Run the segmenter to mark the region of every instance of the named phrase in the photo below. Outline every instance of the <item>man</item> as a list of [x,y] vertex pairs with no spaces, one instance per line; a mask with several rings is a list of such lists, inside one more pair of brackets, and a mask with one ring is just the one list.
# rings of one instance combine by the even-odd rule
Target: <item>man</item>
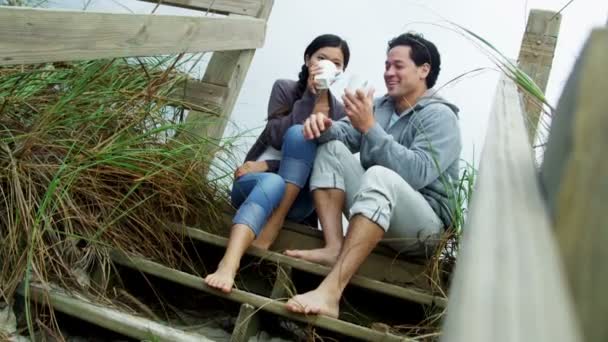
[[[322,114],[312,114],[304,123],[304,134],[307,139],[317,139],[320,145],[310,181],[316,208],[324,233],[326,246],[322,249],[285,251],[290,256],[334,266],[316,290],[291,298],[286,305],[293,312],[308,314],[323,314],[338,318],[340,298],[345,287],[365,259],[383,238],[386,244],[403,253],[426,253],[434,247],[443,228],[451,225],[454,207],[454,183],[458,176],[458,163],[461,150],[460,132],[457,120],[458,108],[433,94],[432,90],[440,70],[440,56],[434,44],[417,34],[406,33],[389,41],[384,77],[388,95],[372,100],[373,91],[346,92],[343,98],[347,118],[334,122]],[[343,240],[341,214],[344,209],[350,219],[347,234]],[[354,152],[360,152],[360,161],[354,156]]]

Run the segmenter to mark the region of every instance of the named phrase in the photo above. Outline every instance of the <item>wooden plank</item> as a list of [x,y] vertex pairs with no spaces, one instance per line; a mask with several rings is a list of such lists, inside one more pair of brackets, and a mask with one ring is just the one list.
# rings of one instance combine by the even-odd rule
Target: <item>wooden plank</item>
[[[375,291],[376,292],[426,305],[435,305],[441,307],[446,307],[446,299],[428,294],[416,289],[408,288],[386,283],[356,274],[351,280],[350,284]],[[275,252],[262,250],[252,246],[247,250],[247,254],[281,265],[285,265],[314,274],[324,276],[328,274],[330,270],[328,267],[303,260],[297,259]],[[208,233],[198,229],[177,225],[171,225],[171,229],[175,230],[179,234],[184,234],[193,239],[224,248],[227,246],[228,239],[223,237]]]
[[[522,40],[518,60],[518,66],[523,71],[533,80],[544,93],[546,90],[556,46],[562,16],[556,12],[535,9],[530,11],[525,32]],[[524,98],[524,103],[526,115],[526,124],[530,141],[533,142],[540,118],[542,108],[539,105],[538,100],[534,100],[531,96],[527,95]],[[526,94],[522,89],[521,94]]]
[[234,330],[231,336],[230,342],[248,342],[251,338],[255,336],[259,330],[259,317],[257,313],[258,309],[247,303],[241,305],[235,324]]
[[[205,72],[203,79],[204,82],[226,87],[228,90],[222,108],[221,118],[213,125],[192,133],[212,138],[221,138],[229,121],[255,52],[253,49],[238,51],[224,51],[214,53]],[[256,17],[265,22],[269,19],[274,0],[262,0],[262,6]],[[187,117],[186,122],[201,120],[209,115],[203,112],[191,111]]]
[[608,341],[608,326],[604,323],[608,314],[608,302],[605,298],[605,290],[608,286],[608,274],[605,266],[608,261],[608,222],[605,217],[608,200],[608,183],[605,178],[608,173],[608,161],[605,150],[608,144],[608,98],[605,93],[608,88],[608,72],[605,65],[608,58],[608,29],[604,28],[592,32],[563,91],[552,125],[545,160],[542,166],[542,179],[548,191],[548,201],[553,209],[556,233],[584,337],[586,341]]
[[141,258],[126,256],[116,252],[112,252],[111,256],[114,261],[120,264],[170,281],[192,288],[204,291],[215,296],[241,303],[247,303],[259,309],[297,321],[306,323],[342,334],[348,336],[370,341],[407,341],[404,337],[397,336],[386,332],[381,332],[322,315],[315,316],[313,315],[309,316],[291,313],[286,308],[284,303],[268,298],[236,289],[227,294],[209,287],[204,282],[202,278],[173,269],[164,266]]
[[233,18],[196,17],[153,15],[119,14],[26,8],[17,8],[0,6],[0,65],[17,64],[137,56],[149,56],[187,52],[198,52],[222,50],[252,49],[261,47],[264,41],[266,24],[264,20],[243,17]]
[[139,0],[141,1],[153,3],[160,3],[171,6],[220,14],[235,14],[251,16],[256,16],[260,11],[262,4],[262,0],[159,0]]
[[[129,314],[113,309],[95,304],[83,298],[76,297],[59,288],[48,289],[40,286],[31,284],[30,287],[30,296],[36,302],[50,305],[55,309],[69,315],[107,329],[135,339],[161,341],[171,342],[176,341],[190,341],[194,342],[199,341],[213,341],[201,335],[186,332],[146,319]],[[19,292],[23,295],[24,291],[22,288]]]
[[286,300],[290,298],[295,294],[289,289],[293,288],[293,285],[291,277],[292,273],[292,267],[284,265],[277,265],[277,273],[273,287],[271,293],[270,298],[278,300]]
[[176,86],[176,88],[171,96],[173,96],[186,103],[194,108],[199,107],[206,107],[210,106],[214,108],[218,108],[223,104],[227,91],[226,87],[216,85],[192,79],[190,79]]
[[494,106],[492,110],[478,178],[461,247],[449,296],[449,302],[442,341],[580,341],[580,334],[555,243],[550,230],[550,222],[539,191],[530,144],[526,136],[519,96],[516,86],[510,79],[503,79],[499,82]]

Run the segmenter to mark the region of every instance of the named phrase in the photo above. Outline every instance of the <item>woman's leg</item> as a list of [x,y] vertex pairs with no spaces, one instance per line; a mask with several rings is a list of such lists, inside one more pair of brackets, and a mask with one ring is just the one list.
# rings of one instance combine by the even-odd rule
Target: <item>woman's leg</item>
[[285,194],[279,205],[269,219],[261,233],[253,243],[254,246],[267,250],[274,241],[283,225],[285,218],[301,190],[305,186],[310,175],[316,153],[317,145],[315,141],[305,139],[303,135],[303,125],[293,125],[286,133],[283,140],[281,165],[279,171],[279,175],[285,180],[286,184]]
[[228,244],[226,251],[215,272],[208,275],[205,279],[206,284],[227,293],[231,291],[236,273],[239,267],[242,256],[251,243],[260,232],[268,218],[280,202],[285,190],[285,181],[279,176],[272,173],[253,173],[247,174],[235,181],[232,191],[231,197],[234,205],[239,207],[235,215]]

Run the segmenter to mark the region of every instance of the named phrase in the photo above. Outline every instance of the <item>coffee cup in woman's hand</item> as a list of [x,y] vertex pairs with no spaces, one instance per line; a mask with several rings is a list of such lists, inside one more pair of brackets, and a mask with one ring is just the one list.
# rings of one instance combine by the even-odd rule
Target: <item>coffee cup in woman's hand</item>
[[330,86],[341,72],[332,61],[328,60],[321,60],[316,64],[321,68],[321,72],[315,76],[315,80],[317,85],[316,89],[328,89]]
[[309,91],[314,94],[317,94],[318,86],[319,85],[315,78],[323,72],[322,68],[317,64],[312,64],[308,69],[309,76],[308,77],[307,86]]

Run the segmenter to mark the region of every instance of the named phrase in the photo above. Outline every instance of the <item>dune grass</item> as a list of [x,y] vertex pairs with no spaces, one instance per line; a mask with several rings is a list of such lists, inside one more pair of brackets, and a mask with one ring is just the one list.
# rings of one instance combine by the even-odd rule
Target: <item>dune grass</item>
[[[180,56],[160,58],[103,60],[0,68],[0,246],[0,266],[0,301],[10,303],[18,285],[23,281],[28,298],[27,285],[30,281],[59,283],[69,288],[80,288],[79,273],[91,271],[95,267],[108,264],[107,246],[169,263],[187,262],[177,237],[160,228],[168,221],[187,222],[203,222],[210,227],[220,224],[220,210],[226,205],[224,191],[206,177],[212,157],[223,148],[219,141],[190,135],[174,105],[186,105],[170,99],[185,76],[173,68],[180,63]],[[32,315],[27,314],[31,335],[33,328]]]

